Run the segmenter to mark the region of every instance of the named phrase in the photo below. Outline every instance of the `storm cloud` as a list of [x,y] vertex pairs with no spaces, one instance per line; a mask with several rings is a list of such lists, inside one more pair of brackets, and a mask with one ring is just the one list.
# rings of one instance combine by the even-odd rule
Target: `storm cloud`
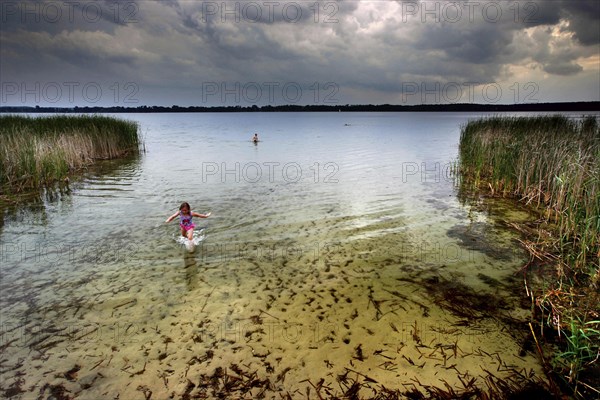
[[1,105],[152,105],[347,104],[482,102],[569,101],[600,100],[600,4],[597,0],[573,1],[263,1],[17,1],[1,2],[0,29],[0,63]]

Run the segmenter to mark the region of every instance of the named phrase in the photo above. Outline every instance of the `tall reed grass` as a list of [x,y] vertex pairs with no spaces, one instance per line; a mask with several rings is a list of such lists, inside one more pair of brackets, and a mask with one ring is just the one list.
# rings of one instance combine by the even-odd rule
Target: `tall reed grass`
[[138,152],[141,140],[137,123],[104,116],[90,116],[86,115],[72,116],[59,115],[55,116],[35,117],[9,115],[0,117],[0,191],[9,194],[16,193],[37,188],[68,177],[69,173],[84,168],[99,159],[112,159]]
[[463,183],[472,188],[485,188],[496,194],[515,196],[527,203],[536,206],[544,215],[545,234],[539,231],[535,240],[528,249],[536,258],[545,253],[555,268],[550,280],[545,282],[535,302],[543,313],[549,311],[547,323],[557,328],[559,334],[568,339],[568,350],[557,355],[557,364],[564,367],[562,372],[570,384],[574,383],[576,397],[579,373],[592,366],[599,358],[589,357],[592,353],[600,355],[598,308],[600,276],[600,128],[595,116],[576,120],[560,116],[538,116],[534,117],[493,117],[469,122],[461,130],[458,170]]
[[528,203],[545,208],[547,219],[557,225],[559,244],[566,262],[573,268],[573,272],[595,275],[598,271],[600,252],[600,128],[595,117],[588,117],[582,120],[572,120],[562,116],[521,117],[496,117],[470,122],[462,129],[459,149],[461,174],[477,186],[486,185],[494,191],[517,196]]

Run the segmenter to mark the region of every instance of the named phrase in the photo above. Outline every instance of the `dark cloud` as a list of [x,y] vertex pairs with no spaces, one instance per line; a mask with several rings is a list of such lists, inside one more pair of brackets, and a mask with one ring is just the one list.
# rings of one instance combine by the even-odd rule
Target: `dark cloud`
[[[123,1],[79,1],[70,11],[63,1],[47,3],[62,6],[63,18],[54,21],[49,8],[37,20],[33,12],[22,16],[23,9],[41,7],[37,0],[10,2],[18,6],[16,10],[3,5],[0,29],[0,68],[2,81],[95,80],[127,82],[133,81],[155,93],[162,93],[165,98],[148,97],[147,103],[183,103],[208,82],[226,83],[231,87],[234,83],[297,82],[304,88],[333,81],[340,87],[340,97],[351,92],[342,102],[375,103],[392,100],[406,89],[406,84],[489,83],[502,80],[535,79],[541,87],[556,87],[549,83],[553,76],[561,76],[565,86],[588,87],[600,84],[590,72],[600,68],[592,62],[599,42],[600,0],[562,1],[479,2],[471,19],[465,11],[460,19],[448,20],[443,14],[438,22],[423,10],[442,9],[447,2],[392,2],[370,1],[277,2]],[[490,3],[489,14],[482,13]],[[498,7],[502,11],[495,20]],[[541,77],[542,71],[551,77]]]
[[512,42],[512,32],[499,30],[494,25],[482,23],[480,24],[470,24],[465,27],[453,25],[439,26],[426,26],[421,32],[417,47],[424,49],[437,49],[442,51],[446,54],[448,59],[452,59],[457,61],[478,64],[483,64],[493,62],[500,60],[504,49]]
[[568,26],[564,27],[564,31],[572,32],[580,43],[584,45],[592,45],[600,43],[600,1],[594,0],[546,0],[533,2],[525,1],[519,2],[520,6],[520,14],[525,26],[553,25],[557,24],[562,20],[568,22]]
[[553,62],[543,66],[545,71],[551,74],[566,76],[573,75],[584,70],[581,66],[573,62],[564,62],[558,61],[560,62]]
[[7,0],[0,3],[0,18],[1,26],[0,31],[9,32],[22,29],[32,32],[47,32],[55,34],[65,30],[77,30],[100,31],[112,33],[117,26],[138,22],[140,5],[134,1],[121,2],[114,0],[90,1],[18,0],[18,1]]
[[510,3],[509,7],[515,20],[527,27],[533,27],[543,25],[555,25],[560,21],[563,7],[564,7],[563,0],[540,0],[538,1],[520,1]]
[[568,30],[572,31],[577,39],[584,45],[596,45],[600,43],[600,1],[569,1],[564,3],[564,16],[569,22]]

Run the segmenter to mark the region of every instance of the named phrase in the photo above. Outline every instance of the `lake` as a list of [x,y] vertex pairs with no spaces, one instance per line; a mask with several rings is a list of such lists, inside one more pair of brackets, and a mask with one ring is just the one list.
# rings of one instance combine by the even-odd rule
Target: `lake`
[[[0,234],[2,343],[1,382],[5,394],[23,398],[63,394],[83,398],[158,398],[215,395],[220,390],[247,390],[246,398],[288,393],[294,398],[317,392],[342,394],[357,380],[364,396],[384,387],[404,391],[447,384],[459,390],[473,377],[477,386],[485,389],[488,377],[535,379],[544,375],[533,348],[523,348],[530,308],[519,270],[529,257],[519,246],[518,235],[507,223],[532,218],[525,210],[508,201],[479,197],[460,191],[451,174],[457,156],[461,125],[484,114],[438,113],[219,113],[213,114],[120,114],[116,116],[139,121],[146,152],[132,159],[102,163],[71,182],[70,190],[45,194],[41,200],[21,207],[4,209]],[[164,222],[186,200],[197,213],[213,212],[209,219],[193,219],[204,239],[192,254],[178,244],[178,222]],[[255,132],[262,139],[257,145],[249,141]]]

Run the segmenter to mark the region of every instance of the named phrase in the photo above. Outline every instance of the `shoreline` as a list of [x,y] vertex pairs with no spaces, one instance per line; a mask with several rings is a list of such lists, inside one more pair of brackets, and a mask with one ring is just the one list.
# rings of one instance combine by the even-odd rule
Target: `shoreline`
[[600,327],[598,286],[600,274],[598,257],[600,253],[598,243],[599,227],[589,223],[598,213],[594,200],[599,196],[595,172],[600,170],[600,132],[596,118],[589,118],[575,123],[559,116],[542,117],[496,117],[472,121],[463,127],[461,134],[459,173],[462,185],[495,197],[509,198],[532,209],[541,218],[529,224],[511,223],[512,228],[524,235],[521,244],[530,254],[530,259],[521,270],[524,278],[525,292],[532,304],[532,322],[537,330],[531,329],[533,338],[551,351],[552,359],[538,346],[538,352],[549,379],[570,395],[581,397],[597,395],[599,365],[596,361],[599,349]]
[[215,113],[224,112],[228,113],[251,112],[592,112],[600,110],[600,102],[596,101],[580,102],[525,103],[521,104],[485,104],[469,103],[401,105],[395,104],[363,105],[337,105],[333,104],[313,105],[279,105],[273,106],[269,105],[227,106],[148,106],[128,107],[124,106],[108,107],[97,106],[71,107],[54,107],[6,106],[0,107],[0,114],[5,113],[152,113]]
[[22,197],[28,197],[44,188],[49,189],[58,185],[58,190],[68,189],[70,179],[76,174],[104,160],[122,159],[142,151],[143,142],[140,135],[138,123],[112,117],[79,115],[75,116],[44,116],[36,117],[9,115],[0,115],[0,153],[5,155],[1,160],[0,187],[3,191],[0,201],[8,203],[15,203]]

